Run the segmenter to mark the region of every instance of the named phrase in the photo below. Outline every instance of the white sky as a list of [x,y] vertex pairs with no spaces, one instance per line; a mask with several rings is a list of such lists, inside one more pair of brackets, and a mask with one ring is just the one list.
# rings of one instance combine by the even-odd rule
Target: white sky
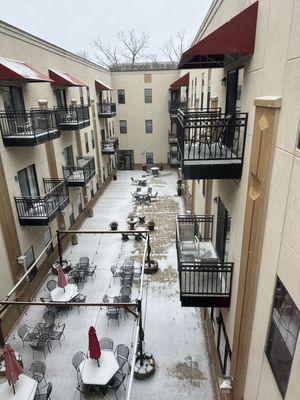
[[211,0],[153,0],[147,1],[137,0],[0,0],[0,18],[5,21],[39,37],[73,52],[85,50],[93,57],[94,51],[90,44],[92,38],[99,35],[107,45],[117,44],[116,35],[118,31],[134,28],[136,32],[148,32],[150,36],[149,53],[157,54],[160,59],[166,59],[159,51],[163,43],[175,34],[177,30],[185,29],[189,44],[194,37],[211,3]]

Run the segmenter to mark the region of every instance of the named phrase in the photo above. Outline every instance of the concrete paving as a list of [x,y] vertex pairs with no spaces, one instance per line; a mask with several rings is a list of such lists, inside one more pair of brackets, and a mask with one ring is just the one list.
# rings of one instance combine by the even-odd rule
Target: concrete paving
[[[180,307],[175,241],[175,215],[183,210],[181,198],[176,196],[176,187],[177,175],[176,171],[166,170],[160,172],[159,177],[149,177],[147,185],[159,193],[158,200],[147,206],[137,206],[133,203],[131,193],[137,189],[131,183],[131,177],[141,177],[142,171],[118,171],[118,180],[110,183],[94,208],[94,216],[84,222],[82,229],[93,230],[109,229],[109,223],[115,220],[119,223],[119,229],[128,229],[126,219],[131,211],[146,215],[146,220],[154,219],[156,224],[155,230],[151,235],[151,256],[159,262],[159,270],[156,274],[146,276],[144,284],[143,309],[146,351],[154,355],[156,363],[156,373],[150,378],[143,381],[134,380],[131,399],[135,400],[152,399],[167,399],[212,400],[217,399],[211,372],[211,362],[207,340],[199,309]],[[80,308],[80,315],[75,307],[68,314],[60,313],[58,320],[60,324],[66,323],[65,334],[66,338],[62,340],[62,350],[58,343],[54,343],[52,351],[46,356],[47,380],[52,382],[53,386],[52,400],[60,399],[101,398],[100,392],[85,397],[76,390],[76,374],[72,364],[72,357],[79,349],[87,353],[89,326],[94,325],[99,338],[107,336],[112,338],[115,344],[124,343],[132,350],[135,321],[133,316],[123,314],[119,324],[115,321],[107,322],[106,310],[98,307]],[[119,279],[113,279],[110,269],[113,264],[121,265],[125,257],[133,256],[137,263],[141,260],[145,242],[131,239],[124,243],[118,235],[94,235],[79,235],[78,244],[67,249],[63,256],[75,264],[82,255],[88,256],[93,264],[98,265],[94,282],[90,277],[84,286],[79,288],[80,292],[87,295],[87,302],[101,301],[104,293],[112,297],[118,294],[120,287]],[[25,368],[29,369],[33,358],[32,351],[27,345],[24,350],[21,341],[14,331],[10,341],[15,350],[22,355]],[[44,312],[44,307],[31,306],[20,322],[33,326],[40,321]],[[131,299],[138,297],[139,281],[134,281]],[[121,387],[118,391],[118,400],[126,399],[126,391]],[[47,289],[43,286],[35,298],[47,295]],[[107,393],[105,399],[114,399],[114,393]],[[36,353],[34,358],[44,360],[43,355]],[[137,229],[145,228],[145,225],[138,225]],[[127,389],[129,377],[124,383]],[[48,276],[46,281],[54,277]]]

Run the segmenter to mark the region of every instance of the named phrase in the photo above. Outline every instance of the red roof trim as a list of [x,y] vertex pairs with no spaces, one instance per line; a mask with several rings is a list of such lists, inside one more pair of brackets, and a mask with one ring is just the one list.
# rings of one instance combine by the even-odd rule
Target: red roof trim
[[[231,55],[231,56],[253,54],[255,45],[256,26],[258,9],[258,1],[257,1],[210,34],[201,40],[189,49],[183,53],[179,64],[179,68],[188,68],[188,62],[198,63],[197,67],[201,66],[201,56],[203,59],[203,64],[209,62],[208,60],[203,58],[210,56],[213,64],[215,58],[216,62],[220,64],[224,63],[222,56]],[[216,65],[216,67],[221,67],[224,65]]]
[[170,90],[177,90],[184,86],[189,86],[189,73],[186,74],[178,79],[170,85]]
[[52,80],[52,84],[53,86],[74,87],[82,86],[83,87],[87,86],[87,85],[78,80],[69,74],[64,72],[55,70],[50,70],[49,68],[49,75]]
[[35,82],[51,82],[51,79],[45,75],[41,73],[29,65],[21,61],[4,58],[0,57],[0,81],[12,81]]
[[102,82],[98,80],[95,80],[95,85],[96,91],[97,91],[110,90],[108,91],[112,90],[112,88]]

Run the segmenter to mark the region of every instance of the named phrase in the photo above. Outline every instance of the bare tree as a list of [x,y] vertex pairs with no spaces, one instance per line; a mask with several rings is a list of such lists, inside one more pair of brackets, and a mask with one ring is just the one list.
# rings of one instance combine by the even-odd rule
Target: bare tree
[[186,41],[185,37],[186,33],[185,30],[178,30],[175,35],[175,36],[171,38],[166,42],[164,44],[162,48],[161,49],[162,54],[166,57],[172,62],[179,62],[180,59],[182,54],[185,50],[187,46],[186,45]]
[[149,36],[147,33],[136,34],[133,29],[126,32],[122,31],[118,32],[117,35],[120,45],[119,47],[113,47],[105,45],[100,37],[94,38],[91,44],[96,50],[96,57],[101,63],[107,67],[111,67],[118,68],[122,63],[126,63],[130,64],[132,69],[136,62],[141,60],[146,57],[144,50],[148,48]]
[[77,55],[85,59],[89,60],[90,58],[88,52],[84,50],[78,50],[80,51],[76,52]]

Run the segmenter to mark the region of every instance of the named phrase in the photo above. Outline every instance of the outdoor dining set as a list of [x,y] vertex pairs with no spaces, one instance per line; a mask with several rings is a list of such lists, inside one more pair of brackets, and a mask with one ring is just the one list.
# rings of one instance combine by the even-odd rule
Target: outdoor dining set
[[77,383],[77,388],[81,393],[88,394],[92,392],[101,392],[104,394],[109,391],[113,391],[117,400],[117,391],[122,384],[125,390],[124,381],[126,377],[126,373],[124,371],[125,364],[128,363],[128,359],[130,352],[128,347],[124,344],[119,344],[114,348],[114,343],[113,339],[106,337],[102,338],[98,341],[96,331],[94,327],[90,327],[88,334],[89,338],[88,351],[88,355],[81,351],[79,351],[73,356],[72,363],[76,371]]
[[152,187],[148,187],[147,191],[143,190],[139,185],[136,190],[135,192],[131,193],[134,203],[140,205],[142,204],[149,205],[152,203],[150,202],[157,200],[158,193],[156,190],[155,195],[152,191]]

